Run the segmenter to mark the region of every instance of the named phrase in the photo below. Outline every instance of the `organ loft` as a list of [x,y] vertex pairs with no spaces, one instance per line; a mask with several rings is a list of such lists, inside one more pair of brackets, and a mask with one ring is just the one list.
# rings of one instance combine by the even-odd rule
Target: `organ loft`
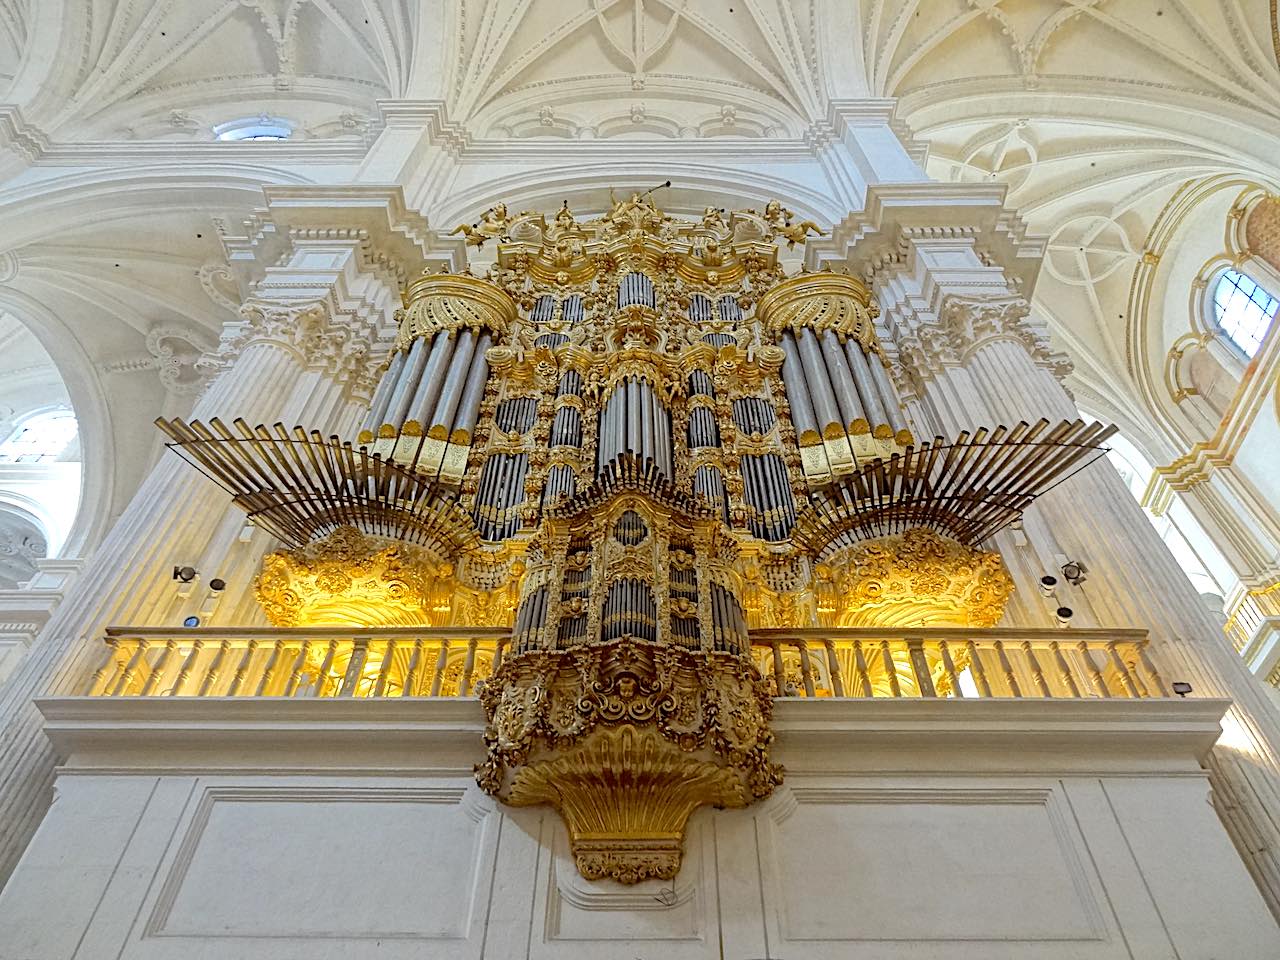
[[[673,218],[650,191],[612,199],[602,217],[579,219],[566,203],[549,214],[495,206],[458,231],[475,251],[477,270],[425,273],[406,284],[395,344],[359,431],[328,437],[306,425],[159,421],[173,448],[231,493],[237,505],[284,545],[265,557],[254,589],[275,627],[489,627],[503,639],[434,668],[420,641],[392,639],[378,646],[317,641],[276,649],[257,675],[257,696],[408,695],[479,694],[486,720],[480,788],[512,806],[552,804],[564,820],[579,873],[629,883],[678,874],[688,817],[699,807],[740,808],[770,795],[786,775],[772,755],[772,697],[800,694],[842,697],[954,695],[962,673],[987,691],[1010,670],[1005,654],[980,656],[971,642],[753,645],[748,631],[865,627],[991,627],[999,622],[1014,584],[991,543],[1038,495],[1101,456],[1111,428],[1079,421],[997,424],[949,435],[914,397],[866,284],[844,272],[783,269],[779,254],[817,229],[773,201],[761,211],[707,208],[699,221]],[[1055,666],[1035,671],[1039,684],[1075,697],[1086,684],[1160,683],[1149,663],[1121,663],[1105,677],[1089,653],[1055,648]],[[178,686],[201,677],[201,692],[243,693],[244,669],[226,644],[185,653]],[[97,693],[127,693],[143,679],[127,656],[100,671]],[[147,685],[179,666],[176,658],[147,664]]]

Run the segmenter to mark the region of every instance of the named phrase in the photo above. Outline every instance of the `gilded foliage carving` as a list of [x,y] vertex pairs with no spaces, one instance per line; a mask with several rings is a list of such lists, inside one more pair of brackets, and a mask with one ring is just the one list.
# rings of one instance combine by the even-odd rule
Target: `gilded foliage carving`
[[1015,586],[998,553],[973,549],[931,530],[917,526],[899,535],[862,542],[834,553],[816,568],[819,618],[831,626],[907,625],[911,626],[953,624],[987,628],[998,623]]
[[508,658],[479,691],[488,721],[485,734],[488,758],[476,768],[476,779],[484,790],[514,804],[553,802],[566,821],[578,866],[587,877],[609,876],[628,884],[653,876],[670,878],[679,867],[686,818],[700,805],[737,806],[769,794],[781,779],[781,769],[769,759],[771,702],[767,687],[751,662],[736,655],[698,652],[628,638],[562,650],[533,650]]

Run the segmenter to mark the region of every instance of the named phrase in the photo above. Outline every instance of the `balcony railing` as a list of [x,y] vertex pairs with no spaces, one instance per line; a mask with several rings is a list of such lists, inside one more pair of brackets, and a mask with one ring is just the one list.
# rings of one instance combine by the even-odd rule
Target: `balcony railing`
[[[202,697],[465,697],[500,664],[511,633],[505,628],[378,628],[360,632],[349,628],[117,628],[107,630],[107,653],[88,691],[93,696]],[[1146,653],[1146,631],[1112,629],[816,628],[756,630],[751,635],[756,662],[778,697],[1131,698],[1169,696],[1167,689]]]

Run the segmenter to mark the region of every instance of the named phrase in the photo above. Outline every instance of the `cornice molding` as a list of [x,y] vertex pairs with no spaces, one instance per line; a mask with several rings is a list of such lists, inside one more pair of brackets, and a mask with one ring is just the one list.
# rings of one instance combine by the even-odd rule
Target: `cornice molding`
[[16,105],[0,103],[0,148],[9,148],[29,163],[45,166],[86,166],[127,165],[139,163],[244,162],[270,162],[282,165],[317,163],[359,163],[368,153],[369,141],[354,139],[291,140],[276,142],[242,141],[231,142],[182,140],[91,140],[67,142],[56,142],[38,126],[28,121]]
[[[870,280],[881,267],[900,262],[911,239],[970,239],[1018,284],[1020,295],[1031,297],[1046,247],[1046,238],[1028,234],[1025,225],[1017,213],[1006,207],[1007,186],[1000,184],[961,184],[921,181],[905,183],[869,184],[863,210],[851,214],[833,228],[830,238],[809,240],[805,258],[810,270],[840,264]],[[946,226],[937,225],[944,218]]]
[[[466,774],[482,754],[483,711],[478,700],[446,698],[428,700],[243,698],[61,697],[36,700],[48,736],[67,763],[62,774],[188,772],[214,769],[298,773],[366,772],[387,774],[462,769]],[[991,700],[880,698],[843,700],[774,700],[774,721],[779,755],[792,769],[829,770],[832,748],[865,770],[911,757],[912,769],[948,769],[959,748],[978,766],[999,766],[1013,750],[1025,758],[1041,756],[1045,765],[1081,771],[1150,770],[1153,763],[1169,771],[1201,775],[1194,759],[1209,752],[1221,731],[1218,723],[1230,701],[1204,698],[1172,699]]]

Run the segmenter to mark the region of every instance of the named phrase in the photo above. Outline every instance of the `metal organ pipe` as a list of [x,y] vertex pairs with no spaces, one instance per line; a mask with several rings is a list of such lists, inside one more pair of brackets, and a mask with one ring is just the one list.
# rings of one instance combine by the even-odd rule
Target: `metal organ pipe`
[[447,434],[452,424],[472,361],[476,339],[474,333],[469,329],[461,332],[457,339],[452,355],[449,359],[443,385],[429,421],[423,421],[424,428],[442,426]]
[[877,386],[888,415],[888,422],[896,433],[907,428],[901,405],[883,362],[878,354],[868,359],[872,377]]
[[413,342],[404,368],[389,405],[387,418],[384,422],[391,425],[397,430],[402,426],[407,416],[410,403],[426,362],[427,350],[430,344],[426,338],[418,338]]
[[848,360],[843,351],[835,331],[828,329],[822,334],[822,349],[827,368],[834,386],[836,398],[845,426],[849,427],[858,419],[868,419],[856,391]]
[[486,331],[481,334],[476,344],[473,359],[467,372],[466,382],[451,431],[464,430],[470,435],[474,431],[488,376],[486,352],[492,343],[491,335]]
[[819,425],[819,434],[825,437],[828,426],[842,422],[832,386],[814,334],[808,330],[802,330],[797,338],[807,383]]
[[371,432],[375,434],[383,422],[407,355],[404,351],[396,353],[392,358],[387,371],[383,374],[362,428],[362,432]]
[[793,423],[798,437],[809,431],[822,435],[816,417],[798,349],[793,334],[786,330],[781,339],[781,344],[785,357],[781,372],[791,411]]
[[656,455],[654,423],[656,416],[656,412],[654,408],[654,396],[647,382],[641,382],[639,391],[641,402],[640,408],[641,412],[640,451],[642,459],[650,459],[657,460]]
[[860,343],[851,339],[846,341],[845,347],[859,395],[863,402],[869,424],[874,427],[888,422],[887,415],[872,376],[868,362]]
[[439,331],[430,343],[429,351],[423,371],[420,376],[406,416],[416,421],[423,429],[424,435],[430,424],[430,418],[443,383],[444,374],[447,369],[456,342],[450,331]]

